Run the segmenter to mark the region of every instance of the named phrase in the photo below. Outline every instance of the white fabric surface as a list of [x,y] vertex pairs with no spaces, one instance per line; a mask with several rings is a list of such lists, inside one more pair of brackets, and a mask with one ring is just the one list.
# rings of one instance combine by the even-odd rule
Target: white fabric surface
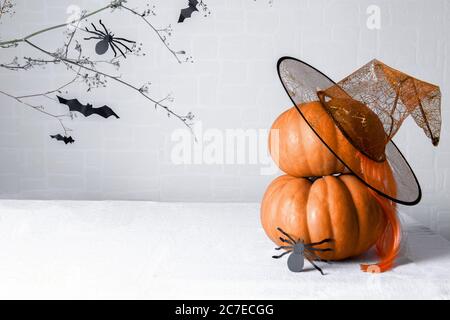
[[326,276],[321,275],[306,262],[307,271],[295,274],[288,271],[285,260],[272,259],[274,245],[266,237],[259,223],[259,204],[120,202],[0,200],[0,298],[76,298],[199,299],[291,299],[354,298],[358,299],[437,298],[449,299],[450,295],[450,242],[410,219],[403,216],[407,238],[399,265],[393,271],[381,274],[367,274],[359,271],[359,262],[370,260],[373,256],[323,266]]

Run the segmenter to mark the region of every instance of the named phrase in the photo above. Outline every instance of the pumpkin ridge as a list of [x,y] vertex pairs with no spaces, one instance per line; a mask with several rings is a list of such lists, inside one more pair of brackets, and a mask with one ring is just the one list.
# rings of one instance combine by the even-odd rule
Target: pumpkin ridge
[[[276,178],[273,182],[275,186],[272,190],[270,187],[266,192],[263,197],[263,200],[266,199],[271,199],[274,203],[278,204],[279,200],[279,196],[281,193],[276,194],[275,192],[282,188],[286,183],[285,181],[288,181],[288,176],[281,176]],[[274,206],[269,204],[266,203],[268,202],[263,201],[263,206],[261,208],[261,213],[266,211],[267,210],[269,210],[269,213],[272,218],[276,217],[279,213],[272,213],[271,210]],[[270,223],[266,226],[269,231],[273,228],[273,220],[275,219],[265,219],[262,214],[261,214],[260,218],[264,226],[264,221],[268,222]],[[270,233],[266,231],[267,234],[270,235]]]
[[[289,113],[287,120],[288,122],[288,126],[292,126],[292,123],[294,123],[296,115],[296,114],[292,112],[292,108],[291,111]],[[295,136],[296,140],[299,140],[300,138],[297,133],[297,131],[293,130],[294,131],[288,130],[290,131],[286,134],[289,136],[291,134],[295,134]],[[286,159],[289,163],[290,160],[288,156],[286,154]],[[296,163],[295,162],[294,168],[297,169],[298,164]],[[301,145],[301,143],[297,143],[299,142],[297,141],[296,145]]]
[[359,208],[356,205],[356,201],[353,193],[351,188],[348,185],[347,179],[342,179],[340,175],[338,178],[341,183],[345,189],[345,190],[350,196],[351,200],[351,204],[354,209],[355,214],[354,217],[356,220],[358,226],[358,230],[357,241],[355,241],[355,245],[353,248],[353,252],[359,252],[361,244],[361,222],[359,214],[360,214]]
[[[287,141],[290,141],[291,137],[290,135],[293,135],[294,133],[290,131],[286,132],[285,133],[286,129],[285,130],[284,126],[288,126],[288,128],[291,121],[292,113],[288,111],[287,110],[286,119],[279,126],[280,134],[287,135]],[[292,163],[288,162],[287,163],[285,158],[284,157],[282,162],[280,157],[280,165],[283,164],[283,168],[287,171],[291,170],[292,168]],[[287,148],[285,149],[290,153],[291,151],[289,147],[291,145],[289,144],[286,145],[286,140],[283,145],[283,148]],[[283,133],[280,131],[283,130]]]
[[[329,196],[329,192],[326,180],[326,176],[316,180],[313,184],[314,189],[309,194],[314,196],[313,198],[309,197],[307,207],[308,219],[311,218],[311,213],[315,211],[316,213],[312,222],[308,221],[308,229],[310,236],[310,241],[313,242],[322,240],[324,237],[329,238],[334,238],[334,234],[333,225],[330,217]],[[323,253],[316,253],[320,256],[323,257]],[[328,223],[323,223],[326,219]],[[318,223],[318,221],[322,221],[322,223]],[[317,215],[319,215],[319,220]]]
[[314,230],[311,227],[310,223],[311,223],[309,218],[311,202],[312,202],[311,197],[315,193],[311,191],[314,187],[314,190],[317,189],[317,181],[319,181],[318,179],[311,184],[311,187],[308,193],[308,197],[306,203],[306,211],[305,218],[306,228],[309,240],[309,242],[312,242],[313,241],[310,230]]
[[[330,122],[329,125],[331,125],[333,131],[329,138],[328,136],[329,145],[335,145],[337,146],[337,150],[340,150],[339,140],[337,136],[336,128],[337,128],[333,121],[326,110],[324,106],[319,101],[317,108],[320,108],[323,113],[323,115],[319,119],[319,123],[325,123]],[[337,164],[339,161],[333,154],[334,167],[338,168]],[[324,150],[326,149],[326,152],[332,154],[332,153],[325,144],[322,145],[325,147]],[[323,116],[324,119],[320,120]]]
[[[286,175],[278,177],[275,181],[277,185],[269,194],[267,194],[268,197],[272,197],[275,192],[277,191],[285,185],[290,179],[288,179],[288,176],[284,176]],[[283,185],[281,182],[284,182],[284,183]],[[284,181],[286,181],[285,183]]]
[[[280,186],[277,186],[274,191],[272,197],[274,200],[275,207],[278,208],[280,207],[280,203],[283,199],[282,198],[283,191],[288,185],[292,180],[293,179],[282,179],[285,180],[284,183],[280,183]],[[273,225],[272,224],[272,229],[276,229],[277,228],[281,226]],[[281,214],[281,212],[279,211],[274,214],[279,217]]]
[[[305,187],[302,187],[307,189],[304,193],[297,192],[293,194],[292,198],[292,202],[293,206],[296,210],[297,216],[295,229],[302,229],[305,225],[305,218],[304,220],[305,214],[301,211],[303,210],[306,212],[305,208],[302,209],[300,203],[302,203],[301,199],[305,197],[305,192],[308,194],[306,195],[308,195],[312,185],[310,181],[306,179],[302,178],[294,178],[293,181],[297,186],[301,185]],[[298,235],[298,237],[300,237],[305,241],[309,240],[304,236]],[[306,230],[308,230],[307,227]]]
[[304,221],[306,232],[306,237],[303,237],[306,239],[302,239],[306,242],[306,241],[311,242],[311,237],[308,225],[308,213],[307,204],[308,204],[310,199],[311,191],[313,184],[314,183],[310,183],[309,187],[307,191],[306,200],[306,204],[304,218],[305,221]]
[[[297,183],[298,181],[299,180],[293,177],[289,177],[292,179],[287,180],[285,184],[283,186],[279,191],[279,193],[277,207],[281,207],[284,205],[283,204],[279,204],[282,200],[285,206],[287,204],[289,204],[289,208],[293,206],[295,202],[294,203],[295,198],[292,198],[292,194],[287,200],[286,197],[285,197],[280,196],[289,189],[292,189]],[[292,233],[289,229],[286,231],[286,225],[292,225],[291,221],[288,221],[288,215],[284,214],[283,213],[282,220],[282,221],[284,225],[284,229],[287,233]],[[274,226],[275,228],[281,226]],[[291,202],[286,202],[286,201],[290,201]]]
[[[304,143],[301,143],[297,144],[301,147],[301,151],[304,156],[306,164],[308,170],[306,171],[310,172],[311,171],[311,167],[310,158],[306,153],[305,147]],[[297,113],[300,118],[298,123],[299,131],[300,132],[302,132],[306,129],[301,127],[305,127],[305,125],[304,120],[301,115],[297,112]],[[311,128],[308,127],[306,128],[307,132],[312,131]],[[296,109],[293,109],[293,111],[296,111]]]
[[[333,226],[333,222],[331,218],[330,211],[329,200],[330,202],[330,195],[328,181],[327,177],[326,175],[323,179],[325,184],[326,196],[327,201],[325,202],[326,204],[326,208],[327,212],[328,222],[330,226]],[[333,239],[335,238],[334,228],[332,227],[329,229],[331,230],[331,234],[330,238]],[[331,200],[332,202],[332,199]]]

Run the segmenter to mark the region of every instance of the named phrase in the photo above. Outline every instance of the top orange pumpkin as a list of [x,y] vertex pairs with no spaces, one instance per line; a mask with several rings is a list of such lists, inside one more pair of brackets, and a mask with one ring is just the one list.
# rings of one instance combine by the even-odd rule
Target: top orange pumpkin
[[[273,159],[282,171],[289,175],[297,177],[322,176],[348,172],[346,168],[317,136],[294,106],[280,115],[273,124],[269,136],[269,150]],[[320,133],[327,135],[322,137],[329,145],[331,149],[338,150],[342,153],[355,155],[357,151],[345,137],[335,124],[331,117],[322,106],[320,102],[310,102],[300,106],[301,110],[312,124],[320,126]],[[354,156],[346,158],[352,158],[355,162],[353,167],[359,167],[359,160]],[[278,134],[278,139],[274,139],[276,134]]]
[[[280,115],[273,124],[269,136],[269,150],[273,159],[280,169],[290,176],[299,177],[305,177],[324,176],[349,172],[342,162],[325,145],[295,108],[292,107]],[[316,130],[331,149],[337,151],[352,169],[354,174],[362,178],[370,185],[378,190],[395,197],[396,193],[395,179],[388,161],[378,162],[373,161],[362,155],[347,139],[336,125],[321,103],[317,101],[300,105],[301,110],[312,126]]]

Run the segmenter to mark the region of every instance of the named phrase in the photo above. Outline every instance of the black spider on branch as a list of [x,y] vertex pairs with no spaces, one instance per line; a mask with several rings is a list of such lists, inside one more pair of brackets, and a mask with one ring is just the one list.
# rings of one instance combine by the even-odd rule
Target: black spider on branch
[[98,30],[92,22],[91,24],[94,30],[95,31],[89,30],[86,26],[85,30],[89,33],[93,34],[96,36],[85,38],[83,39],[86,40],[97,39],[101,40],[96,44],[95,49],[96,53],[100,55],[106,53],[110,45],[116,58],[117,54],[115,49],[119,50],[123,57],[126,58],[125,54],[118,45],[124,46],[126,52],[133,52],[128,46],[123,43],[123,41],[134,44],[137,42],[123,38],[115,37],[114,34],[109,31],[102,22],[103,21],[99,20],[100,25],[103,27],[104,31]]
[[[141,53],[141,44],[137,44],[133,41],[116,37],[100,22],[101,28],[92,24],[93,29],[82,29],[78,27],[80,23],[88,18],[108,9],[121,10],[142,21],[150,30],[156,34],[163,45],[179,63],[192,61],[192,56],[187,56],[184,50],[173,50],[167,39],[171,36],[172,30],[170,25],[164,28],[157,28],[149,21],[148,16],[155,15],[154,6],[147,5],[147,9],[141,13],[125,5],[126,0],[109,0],[109,4],[91,12],[82,11],[82,16],[72,21],[41,29],[24,36],[4,41],[0,39],[0,49],[15,47],[21,44],[28,46],[46,57],[23,57],[23,61],[16,56],[11,62],[0,62],[0,68],[12,71],[27,71],[39,67],[44,68],[51,64],[64,66],[67,71],[75,73],[71,80],[43,92],[33,92],[20,96],[0,90],[0,96],[5,96],[25,106],[52,118],[57,120],[62,130],[60,136],[54,135],[53,139],[63,141],[68,145],[76,140],[69,135],[73,130],[65,125],[65,119],[74,119],[74,115],[71,111],[63,114],[53,112],[42,105],[33,103],[33,99],[40,97],[48,99],[52,103],[58,101],[53,94],[69,94],[69,88],[76,83],[84,83],[87,87],[87,92],[94,88],[105,87],[108,81],[112,80],[117,84],[134,91],[149,101],[157,109],[161,109],[169,116],[178,119],[193,133],[192,127],[194,115],[190,112],[185,115],[174,112],[168,104],[174,101],[169,94],[164,98],[158,99],[150,95],[149,82],[142,85],[134,84],[121,77],[101,70],[100,66],[105,63],[114,66],[118,71],[121,67],[120,54],[116,53],[116,49],[124,56],[129,54],[146,56],[145,52]],[[63,28],[70,25],[75,28],[66,29],[65,33],[67,38],[63,46],[53,52],[44,48],[38,43],[34,42],[33,38],[53,30]],[[95,60],[83,54],[82,47],[75,36],[79,29],[93,35],[85,40],[97,39],[96,50],[97,54],[105,54],[111,46],[116,57],[104,60]],[[0,0],[0,19],[4,13],[13,14],[13,0]],[[73,52],[77,56],[72,56]]]

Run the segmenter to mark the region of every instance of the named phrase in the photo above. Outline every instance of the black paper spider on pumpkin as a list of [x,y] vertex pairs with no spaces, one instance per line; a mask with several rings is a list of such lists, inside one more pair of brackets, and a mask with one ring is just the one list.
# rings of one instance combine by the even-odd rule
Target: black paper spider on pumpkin
[[126,58],[125,54],[122,50],[118,45],[124,46],[126,52],[133,52],[128,46],[123,43],[123,41],[130,43],[136,43],[136,42],[124,38],[114,37],[114,34],[109,31],[102,22],[103,21],[99,20],[100,25],[103,27],[104,31],[98,30],[92,22],[91,24],[94,30],[95,31],[89,30],[86,26],[85,29],[87,32],[95,35],[95,36],[84,38],[84,40],[99,39],[100,41],[96,44],[95,49],[96,53],[100,55],[105,54],[110,46],[114,53],[114,57],[118,56],[117,55],[116,49],[121,53],[124,58]]

